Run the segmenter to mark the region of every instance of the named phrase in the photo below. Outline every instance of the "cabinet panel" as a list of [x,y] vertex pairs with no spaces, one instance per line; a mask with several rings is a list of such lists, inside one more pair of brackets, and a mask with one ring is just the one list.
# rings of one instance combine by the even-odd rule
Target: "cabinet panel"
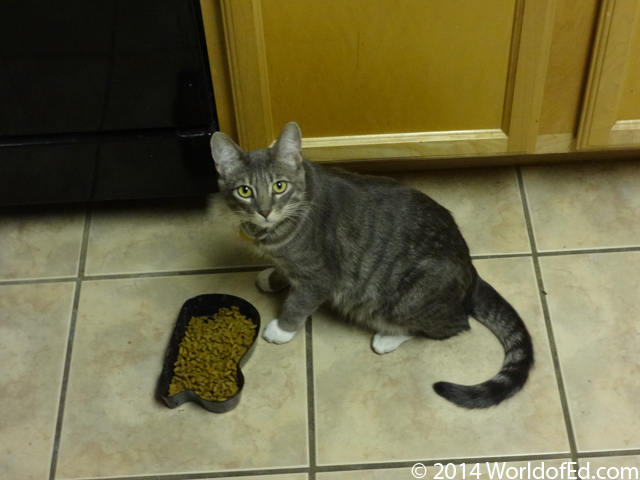
[[482,154],[535,151],[556,0],[497,0],[492,2],[421,0],[360,0],[351,2],[300,0],[222,0],[222,6],[239,140],[244,149],[264,148],[273,141],[283,124],[296,120],[302,128],[304,153],[312,160],[346,160]]
[[588,84],[577,143],[579,148],[593,148],[635,146],[640,145],[640,65],[640,0],[603,0],[598,23],[598,31],[591,63]]
[[472,0],[456,0],[444,2],[417,0],[390,1],[386,0],[328,0],[320,2],[313,0],[261,0],[273,122],[276,129],[295,118],[307,137],[321,137],[439,131],[497,129],[501,127],[515,5],[515,0],[499,0],[483,3]]
[[621,94],[619,120],[635,120],[640,119],[640,12],[637,12],[635,21],[633,38],[629,50],[628,56],[629,60],[626,71]]
[[559,135],[566,134],[569,139],[573,138],[576,132],[585,88],[593,39],[598,13],[599,0],[559,0],[554,25],[548,69],[545,83],[539,135]]

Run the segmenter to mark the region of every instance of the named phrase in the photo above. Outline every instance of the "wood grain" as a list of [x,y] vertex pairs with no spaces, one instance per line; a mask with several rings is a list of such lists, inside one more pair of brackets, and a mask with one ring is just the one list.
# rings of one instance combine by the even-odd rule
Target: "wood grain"
[[595,35],[598,12],[599,0],[558,0],[557,9],[553,30],[549,61],[543,96],[539,131],[539,135],[556,134],[576,134],[578,126],[583,97],[587,81],[592,46]]
[[630,46],[628,55],[630,60],[627,64],[622,90],[620,103],[619,120],[631,120],[640,119],[640,6],[638,9],[635,21],[633,38]]
[[204,28],[210,68],[213,86],[219,129],[238,142],[237,123],[233,101],[233,97],[223,22],[220,0],[200,0]]
[[508,148],[510,152],[534,152],[536,147],[543,92],[550,50],[552,31],[556,7],[556,0],[526,0],[522,17],[522,27],[518,49],[517,67],[514,81],[512,105],[508,131],[509,141]]
[[610,135],[610,145],[615,146],[640,146],[640,119],[635,120],[620,120],[612,127]]
[[500,128],[507,78],[515,0],[496,0],[486,3],[469,0],[348,0],[299,0],[295,1],[262,0],[265,38],[274,126],[278,128],[294,119],[309,136],[317,137]]
[[266,147],[274,138],[268,76],[263,35],[261,2],[257,0],[221,0],[226,43],[229,60],[231,82],[233,93],[234,109],[236,113],[239,145],[246,150]]
[[611,131],[619,117],[620,99],[627,66],[630,61],[639,62],[637,58],[632,59],[629,55],[639,0],[603,0],[598,23],[598,30],[596,38],[585,99],[578,134],[577,145],[578,149],[610,146]]
[[303,138],[303,152],[306,158],[313,161],[359,160],[367,159],[474,155],[482,155],[506,152],[508,138],[499,128],[489,130],[413,133],[397,134]]
[[535,153],[538,154],[561,153],[566,153],[575,151],[575,138],[573,134],[569,133],[562,134],[547,134],[538,136],[536,143]]

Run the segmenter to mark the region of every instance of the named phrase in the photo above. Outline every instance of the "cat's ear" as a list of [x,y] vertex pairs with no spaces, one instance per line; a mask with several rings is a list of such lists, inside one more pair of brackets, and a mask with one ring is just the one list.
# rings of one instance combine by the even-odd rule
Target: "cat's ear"
[[276,154],[276,158],[287,163],[293,167],[299,165],[302,160],[301,132],[299,127],[295,122],[291,122],[284,126],[280,133],[280,134],[273,147],[272,147]]
[[244,155],[243,150],[232,140],[228,136],[221,132],[215,132],[212,136],[210,142],[212,156],[215,163],[216,169],[221,176],[225,176],[228,172],[241,163]]

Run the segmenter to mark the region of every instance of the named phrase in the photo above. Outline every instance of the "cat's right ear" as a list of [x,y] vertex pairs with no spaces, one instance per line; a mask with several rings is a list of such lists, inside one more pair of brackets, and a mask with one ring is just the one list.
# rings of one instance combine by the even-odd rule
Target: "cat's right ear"
[[243,150],[232,140],[228,136],[221,132],[215,132],[212,136],[210,142],[212,156],[214,160],[217,172],[222,176],[224,176],[231,170],[241,162],[244,154]]

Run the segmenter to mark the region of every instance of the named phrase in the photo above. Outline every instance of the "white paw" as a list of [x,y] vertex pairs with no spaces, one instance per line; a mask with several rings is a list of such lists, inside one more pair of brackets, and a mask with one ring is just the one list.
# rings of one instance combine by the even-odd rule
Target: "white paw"
[[411,336],[397,335],[399,336],[384,336],[380,334],[375,334],[373,338],[372,345],[375,352],[379,354],[383,354],[388,353],[396,349],[403,343],[408,340],[412,338]]
[[269,279],[270,275],[274,272],[275,268],[269,268],[264,270],[258,274],[257,279],[257,284],[260,289],[265,292],[276,292],[270,287]]
[[263,338],[270,343],[281,344],[288,342],[295,336],[295,332],[288,332],[281,329],[278,324],[278,319],[273,319],[266,327],[263,333]]

